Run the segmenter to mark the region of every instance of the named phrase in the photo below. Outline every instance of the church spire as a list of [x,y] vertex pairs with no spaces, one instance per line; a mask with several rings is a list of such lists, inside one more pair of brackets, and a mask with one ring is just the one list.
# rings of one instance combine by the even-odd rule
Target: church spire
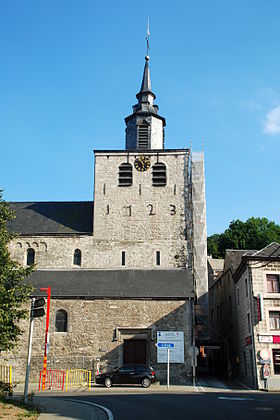
[[[148,61],[149,63],[149,57],[150,56],[146,55],[145,60],[145,64],[142,81],[140,91],[136,96],[139,102],[139,104],[144,101],[146,103],[148,99],[150,99],[149,103],[151,104],[149,105],[153,105],[153,101],[156,97],[154,93],[152,92],[151,83],[150,71]],[[153,98],[148,98],[147,95],[149,95]]]
[[148,150],[155,149],[164,149],[164,135],[165,119],[158,114],[158,106],[154,104],[155,95],[152,91],[149,64],[149,38],[150,34],[149,29],[149,22],[148,20],[147,38],[146,36],[147,46],[147,53],[145,57],[145,63],[142,81],[140,90],[135,97],[138,99],[138,103],[133,106],[133,113],[125,119],[127,127],[126,130],[126,149]]

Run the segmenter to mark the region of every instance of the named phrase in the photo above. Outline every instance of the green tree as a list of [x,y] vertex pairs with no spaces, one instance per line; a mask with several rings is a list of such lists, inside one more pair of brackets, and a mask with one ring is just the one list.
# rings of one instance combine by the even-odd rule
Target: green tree
[[12,349],[15,345],[22,331],[19,326],[19,321],[27,316],[28,311],[23,308],[23,304],[28,302],[32,287],[23,283],[26,276],[30,275],[34,267],[23,268],[16,262],[11,259],[8,247],[9,242],[15,237],[9,233],[7,227],[7,222],[15,219],[15,214],[11,210],[8,203],[3,200],[3,193],[0,189],[0,352]]
[[266,218],[257,218],[251,217],[245,222],[238,220],[231,222],[228,229],[226,229],[224,233],[211,235],[207,240],[208,250],[208,255],[212,255],[214,259],[224,257],[226,249],[259,250],[263,248],[272,242],[280,242],[280,225],[278,225],[274,222],[270,221]]

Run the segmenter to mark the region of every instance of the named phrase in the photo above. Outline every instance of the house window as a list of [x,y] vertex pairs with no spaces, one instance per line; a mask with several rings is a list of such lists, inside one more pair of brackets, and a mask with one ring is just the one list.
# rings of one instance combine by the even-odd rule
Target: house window
[[276,374],[280,375],[280,349],[274,349],[272,350],[273,354],[273,360],[274,370],[274,374]]
[[271,311],[270,313],[269,311],[269,315],[270,329],[273,330],[280,330],[280,311]]
[[73,260],[73,264],[77,266],[81,266],[81,250],[77,249],[74,252]]
[[156,251],[156,265],[159,266],[160,264],[160,251]]
[[126,264],[125,259],[125,251],[122,251],[122,266],[125,266],[125,262]]
[[236,291],[237,305],[240,305],[240,296],[239,289],[238,287]]
[[272,293],[279,293],[280,291],[279,278],[279,274],[266,274],[266,280],[267,288],[267,292]]
[[66,311],[61,309],[56,312],[55,323],[55,332],[67,332],[67,320],[68,316]]
[[119,186],[124,186],[124,187],[133,185],[132,184],[133,179],[132,176],[132,165],[128,163],[122,163],[119,167]]
[[249,312],[247,315],[247,320],[248,330],[250,333],[251,329],[250,316]]
[[35,260],[35,250],[32,248],[28,248],[27,251],[26,264],[29,266],[34,264]]
[[247,298],[248,296],[248,281],[246,277],[245,282],[245,294]]
[[165,186],[166,184],[166,165],[163,163],[159,162],[155,164],[154,164],[152,168],[152,185],[155,186]]
[[145,121],[143,121],[138,127],[138,150],[146,150],[148,149],[149,139],[149,124]]

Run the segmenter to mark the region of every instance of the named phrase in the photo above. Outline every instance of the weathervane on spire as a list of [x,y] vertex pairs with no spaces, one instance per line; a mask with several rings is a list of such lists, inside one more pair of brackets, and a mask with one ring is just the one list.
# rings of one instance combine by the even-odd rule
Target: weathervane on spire
[[149,52],[150,48],[149,39],[150,35],[149,26],[149,18],[148,16],[147,29],[147,34],[146,38],[147,46],[147,53],[145,59],[148,60],[149,60]]

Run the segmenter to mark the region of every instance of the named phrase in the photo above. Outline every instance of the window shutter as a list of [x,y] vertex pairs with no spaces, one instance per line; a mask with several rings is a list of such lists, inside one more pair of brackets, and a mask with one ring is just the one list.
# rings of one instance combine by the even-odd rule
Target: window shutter
[[128,163],[124,163],[119,166],[119,186],[131,186],[132,184],[133,179],[132,176],[132,165]]
[[138,150],[148,150],[149,140],[149,126],[148,124],[138,125]]
[[155,186],[165,186],[166,184],[166,165],[163,163],[162,163],[159,162],[152,166],[152,185]]

